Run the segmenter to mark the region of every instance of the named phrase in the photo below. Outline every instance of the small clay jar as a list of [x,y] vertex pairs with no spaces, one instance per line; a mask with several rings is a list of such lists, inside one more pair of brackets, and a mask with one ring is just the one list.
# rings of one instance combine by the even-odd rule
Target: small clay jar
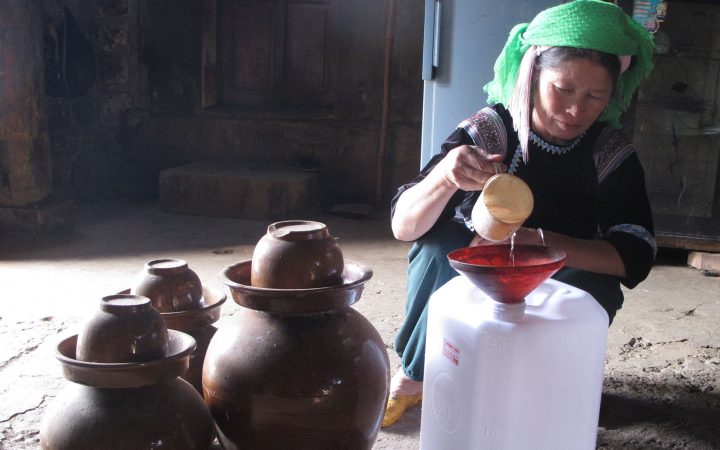
[[[226,294],[215,288],[203,286],[202,293],[201,308],[182,311],[176,311],[162,312],[161,314],[169,330],[176,330],[186,333],[195,339],[197,347],[190,357],[190,366],[182,377],[196,388],[202,394],[201,376],[203,363],[207,348],[212,337],[217,330],[213,323],[219,320],[221,313],[221,306],[226,300]],[[131,289],[127,289],[119,293],[129,293]]]
[[185,380],[177,378],[187,370],[190,357],[196,345],[192,336],[170,329],[167,356],[145,362],[109,363],[79,361],[76,356],[77,335],[69,336],[57,344],[56,355],[62,366],[64,375],[70,383],[59,393],[46,410],[40,428],[40,448],[44,450],[124,450],[128,449],[209,450],[213,439],[212,419],[201,395]]
[[118,294],[103,297],[97,310],[84,325],[78,336],[76,354],[78,360],[89,362],[108,363],[124,363],[149,361],[165,357],[168,346],[168,331],[162,316],[152,305],[149,298],[137,295]]
[[40,448],[44,450],[127,450],[131,449],[210,450],[213,438],[212,419],[202,397],[190,384],[179,378],[173,378],[148,386],[131,389],[104,389],[72,383],[60,392],[47,409],[40,428]]
[[217,289],[204,286],[203,291],[203,308],[185,311],[161,313],[169,329],[176,330],[186,333],[194,338],[197,344],[197,349],[191,354],[189,368],[182,378],[192,384],[202,394],[202,368],[208,346],[217,329],[213,324],[220,318],[222,305],[226,299],[226,294]]
[[486,182],[482,192],[475,204],[471,213],[471,219],[476,232],[480,236],[488,241],[499,242],[509,239],[515,231],[519,229],[532,212],[534,204],[533,195],[528,185],[519,177],[504,172],[493,176]]
[[304,289],[342,285],[342,275],[344,264],[342,252],[335,238],[331,236],[326,225],[320,222],[300,220],[293,220],[274,223],[268,226],[267,232],[259,241],[255,247],[252,259],[251,276],[251,285],[255,287],[278,289]]
[[130,291],[133,294],[142,295],[151,299],[153,306],[162,313],[198,309],[202,307],[202,286],[198,275],[190,269],[186,261],[179,259],[171,259],[166,258],[152,260],[145,263],[144,268],[136,276]]

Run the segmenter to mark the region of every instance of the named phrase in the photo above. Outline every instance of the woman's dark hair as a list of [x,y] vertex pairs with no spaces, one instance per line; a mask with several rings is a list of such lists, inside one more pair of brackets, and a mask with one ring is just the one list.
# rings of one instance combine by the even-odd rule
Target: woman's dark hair
[[608,71],[613,81],[613,91],[617,80],[620,74],[620,62],[617,55],[610,54],[595,50],[570,47],[551,47],[541,52],[535,61],[535,65],[533,69],[533,76],[532,83],[533,89],[537,84],[541,71],[546,68],[555,70],[559,69],[567,62],[576,59],[585,59],[601,65]]

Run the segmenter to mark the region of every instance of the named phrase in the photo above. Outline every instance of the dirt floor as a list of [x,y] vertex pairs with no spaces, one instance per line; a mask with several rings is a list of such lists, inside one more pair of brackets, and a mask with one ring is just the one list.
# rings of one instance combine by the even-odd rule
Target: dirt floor
[[[114,202],[78,208],[76,230],[65,237],[32,242],[6,236],[0,239],[0,449],[38,449],[40,421],[47,406],[67,384],[52,353],[59,337],[74,334],[100,297],[125,289],[147,260],[163,257],[186,259],[205,284],[221,287],[217,277],[222,268],[250,257],[255,243],[263,234],[268,222],[161,213],[152,203]],[[685,253],[665,251],[646,282],[626,293],[626,302],[609,331],[604,391],[598,435],[598,449],[720,449],[720,279],[687,267]],[[392,338],[403,317],[407,244],[393,240],[386,215],[357,218],[317,215],[302,218],[325,221],[339,240],[345,256],[373,267],[375,273],[355,307],[373,323],[387,344],[393,369],[399,365],[391,346]],[[420,408],[413,409],[393,428],[381,431],[374,449],[418,449]],[[217,327],[232,320],[239,306],[228,300]]]

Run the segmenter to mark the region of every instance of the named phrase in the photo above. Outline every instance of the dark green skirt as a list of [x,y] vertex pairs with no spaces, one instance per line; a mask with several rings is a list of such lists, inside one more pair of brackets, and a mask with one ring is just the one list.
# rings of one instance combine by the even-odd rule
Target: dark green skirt
[[[443,285],[459,274],[448,264],[447,255],[450,251],[468,246],[473,237],[473,233],[460,223],[452,222],[443,222],[437,224],[412,246],[408,254],[409,264],[408,268],[407,301],[404,321],[394,339],[394,349],[401,358],[404,372],[410,378],[417,381],[422,381],[424,376],[424,360],[428,303],[430,296]],[[588,292],[607,311],[610,323],[622,305],[624,298],[618,277],[569,268],[563,268],[555,274],[553,278]]]

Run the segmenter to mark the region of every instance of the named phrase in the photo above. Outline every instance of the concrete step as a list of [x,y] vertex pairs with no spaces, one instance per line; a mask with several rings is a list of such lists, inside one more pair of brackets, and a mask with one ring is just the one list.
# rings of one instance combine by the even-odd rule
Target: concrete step
[[161,171],[159,182],[159,204],[162,211],[190,214],[237,217],[247,219],[268,220],[297,218],[304,214],[315,210],[319,202],[318,173],[276,167],[251,165],[232,161],[201,161]]

